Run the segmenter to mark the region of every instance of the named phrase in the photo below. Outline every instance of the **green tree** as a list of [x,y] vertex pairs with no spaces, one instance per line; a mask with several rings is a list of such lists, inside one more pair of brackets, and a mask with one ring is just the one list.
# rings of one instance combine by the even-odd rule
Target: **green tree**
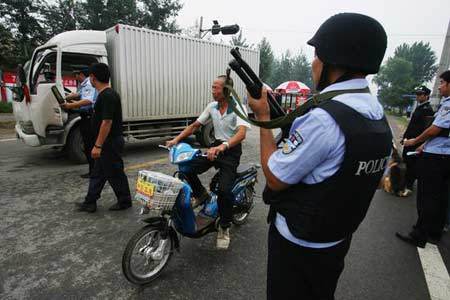
[[438,67],[436,64],[437,59],[435,54],[432,50],[430,44],[421,41],[419,42],[415,42],[411,45],[405,44],[405,43],[397,47],[394,53],[394,57],[402,58],[412,63],[412,80],[418,85],[419,85],[425,82],[429,82],[434,77]]
[[258,47],[260,54],[260,58],[259,75],[262,81],[268,83],[270,83],[274,66],[274,62],[275,60],[273,52],[269,41],[265,38],[264,37],[258,45]]
[[289,50],[286,51],[286,52],[282,54],[281,58],[275,62],[275,66],[273,74],[272,85],[273,88],[275,88],[280,84],[287,81],[292,80],[293,62],[292,64],[291,54]]
[[47,37],[44,29],[41,25],[39,19],[39,2],[32,0],[23,0],[19,1],[13,0],[3,0],[0,4],[0,18],[3,24],[4,29],[10,33],[14,40],[14,45],[13,54],[16,62],[24,63],[30,56],[35,47],[43,43]]
[[118,23],[123,23],[129,25],[144,27],[155,30],[176,33],[180,31],[176,24],[175,19],[183,5],[177,0],[88,0],[80,4],[79,8],[76,12],[75,17],[82,29],[100,30],[104,30],[113,26]]
[[141,26],[146,27],[150,29],[173,33],[178,33],[181,31],[178,27],[175,21],[175,17],[176,17],[183,6],[179,0],[142,0],[138,2],[138,7],[142,6],[142,9],[139,9],[138,14],[138,24]]
[[80,4],[76,13],[76,19],[80,26],[80,29],[95,30],[104,30],[110,27],[112,19],[111,21],[108,17],[106,6],[106,2],[103,0],[86,0],[88,1],[80,3]]
[[65,31],[76,30],[77,28],[77,22],[75,16],[75,12],[80,8],[80,4],[76,4],[74,0],[60,0],[56,1],[42,1],[40,8],[40,12],[42,16],[44,21],[42,23],[48,37],[51,37],[57,34]]
[[309,87],[312,89],[313,86],[312,77],[311,65],[307,59],[306,55],[301,50],[300,53],[294,57],[293,56],[292,63],[292,67],[291,80],[300,81],[304,83]]
[[401,97],[403,95],[411,93],[416,83],[413,78],[413,70],[414,72],[413,64],[403,58],[394,56],[388,59],[386,63],[382,66],[378,75],[374,77],[374,81],[379,87],[378,95],[383,103],[392,107],[397,107],[402,110],[412,103],[412,102]]
[[6,28],[0,24],[0,69],[13,69],[18,62],[15,56],[14,56],[16,48],[15,47],[15,41],[13,36],[11,32]]

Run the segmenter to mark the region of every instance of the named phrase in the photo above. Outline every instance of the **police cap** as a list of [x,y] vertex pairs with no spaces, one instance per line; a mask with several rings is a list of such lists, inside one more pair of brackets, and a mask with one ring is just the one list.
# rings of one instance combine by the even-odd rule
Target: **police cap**
[[431,91],[430,89],[423,85],[419,87],[415,90],[415,93],[416,95],[421,94],[430,95]]

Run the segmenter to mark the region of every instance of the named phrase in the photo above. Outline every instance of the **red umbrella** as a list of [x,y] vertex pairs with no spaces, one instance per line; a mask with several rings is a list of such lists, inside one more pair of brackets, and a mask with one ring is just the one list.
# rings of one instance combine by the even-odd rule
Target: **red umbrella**
[[307,94],[310,92],[310,88],[305,84],[299,81],[288,81],[279,85],[275,90],[276,92],[287,93],[300,93]]
[[283,104],[288,112],[292,110],[296,107],[303,104],[306,100],[307,95],[310,93],[310,88],[306,85],[299,81],[288,81],[279,85],[275,90],[276,94],[277,93],[283,94],[282,104]]

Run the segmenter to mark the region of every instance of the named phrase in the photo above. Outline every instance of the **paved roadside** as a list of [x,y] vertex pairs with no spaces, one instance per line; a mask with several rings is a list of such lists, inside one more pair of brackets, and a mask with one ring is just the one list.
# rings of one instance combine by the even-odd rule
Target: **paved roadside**
[[15,123],[15,119],[13,114],[11,113],[0,113],[0,140],[6,139],[10,139],[15,137],[14,127]]

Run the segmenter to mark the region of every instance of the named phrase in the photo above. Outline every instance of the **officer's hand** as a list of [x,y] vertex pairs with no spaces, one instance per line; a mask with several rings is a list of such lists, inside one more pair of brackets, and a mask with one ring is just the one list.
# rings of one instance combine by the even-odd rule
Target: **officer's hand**
[[78,95],[75,93],[71,93],[67,95],[66,95],[65,99],[66,101],[70,101],[76,97]]
[[257,120],[264,121],[270,120],[270,110],[269,105],[267,99],[267,88],[263,87],[260,99],[254,99],[248,92],[248,103],[254,114]]
[[100,158],[101,152],[101,148],[93,147],[92,151],[91,152],[91,157],[94,159],[96,159]]
[[414,146],[415,142],[415,139],[406,139],[405,138],[404,143],[403,145],[406,147],[409,147]]
[[166,141],[165,144],[166,147],[172,147],[178,143],[174,140],[176,139],[171,139],[173,140]]
[[218,155],[226,150],[226,146],[222,144],[222,145],[215,147],[209,148],[207,152],[207,156],[208,160],[213,161],[215,160]]
[[419,155],[420,154],[423,152],[425,144],[422,144],[422,145],[417,148],[416,147],[416,151]]

